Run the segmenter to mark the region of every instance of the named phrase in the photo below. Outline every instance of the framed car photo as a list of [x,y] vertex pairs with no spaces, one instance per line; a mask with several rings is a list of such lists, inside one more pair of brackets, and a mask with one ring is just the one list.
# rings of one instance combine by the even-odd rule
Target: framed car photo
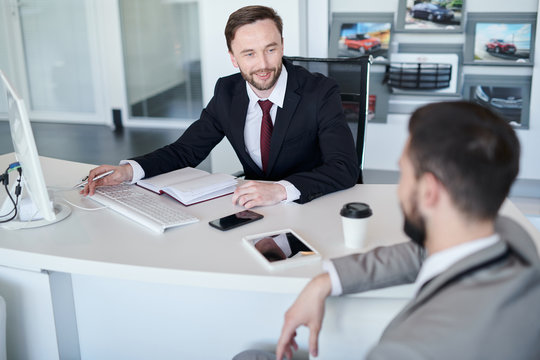
[[463,16],[465,0],[398,0],[398,11],[396,23],[396,31],[403,32],[429,32],[450,33],[463,32]]
[[534,38],[536,30],[536,14],[530,13],[514,13],[498,15],[493,13],[470,13],[468,19],[464,60],[468,64],[495,65],[528,66],[533,66],[534,48]]
[[514,76],[470,75],[466,74],[464,79],[463,88],[463,98],[481,105],[488,108],[502,117],[513,127],[519,129],[529,129],[529,114],[530,102],[531,80],[531,76]]
[[329,49],[328,53],[330,57],[356,57],[364,55],[372,55],[375,63],[388,61],[393,17],[393,13],[366,13],[362,14],[350,13],[333,13],[332,24],[329,41]]

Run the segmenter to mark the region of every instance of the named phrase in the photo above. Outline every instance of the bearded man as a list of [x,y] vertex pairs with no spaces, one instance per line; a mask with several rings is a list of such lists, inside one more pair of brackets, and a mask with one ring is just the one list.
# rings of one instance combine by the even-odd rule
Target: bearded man
[[295,329],[303,325],[310,329],[309,348],[311,355],[316,356],[318,352],[318,337],[324,315],[325,299],[329,296],[353,293],[414,282],[415,296],[385,329],[379,341],[367,355],[368,359],[540,359],[540,261],[537,250],[529,234],[511,219],[499,217],[498,212],[518,173],[520,148],[516,134],[506,121],[486,108],[467,102],[444,102],[427,105],[413,112],[409,125],[409,136],[399,162],[401,174],[397,193],[405,219],[404,231],[412,241],[331,260],[326,264],[327,271],[308,283],[287,313],[275,355],[257,350],[240,353],[235,359],[281,359],[285,356],[290,359],[296,346]]

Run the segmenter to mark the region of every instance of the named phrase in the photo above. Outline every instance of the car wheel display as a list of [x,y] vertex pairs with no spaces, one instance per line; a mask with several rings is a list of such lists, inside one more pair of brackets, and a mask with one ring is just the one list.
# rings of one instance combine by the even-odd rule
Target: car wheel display
[[495,48],[495,53],[498,53],[496,54],[500,53],[500,48],[498,47]]
[[359,47],[359,48],[358,50],[361,55],[364,55],[366,51],[364,47]]
[[433,14],[429,14],[427,18],[428,19],[426,20],[433,21]]

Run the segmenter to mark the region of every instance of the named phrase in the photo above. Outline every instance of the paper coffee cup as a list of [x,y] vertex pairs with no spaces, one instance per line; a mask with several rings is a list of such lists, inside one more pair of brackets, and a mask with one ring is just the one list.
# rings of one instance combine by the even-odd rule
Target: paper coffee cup
[[372,215],[372,211],[368,204],[356,202],[354,203],[348,203],[343,206],[340,212],[342,223],[345,245],[350,248],[360,248],[364,246],[368,224],[369,217]]

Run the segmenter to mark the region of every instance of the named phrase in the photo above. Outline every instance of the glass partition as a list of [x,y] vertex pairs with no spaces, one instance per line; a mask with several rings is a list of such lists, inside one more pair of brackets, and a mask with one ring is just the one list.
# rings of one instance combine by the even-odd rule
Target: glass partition
[[202,109],[202,99],[199,36],[198,5],[197,1],[129,0],[119,0],[120,7],[125,75],[130,119],[157,118],[161,120],[197,119]]
[[95,113],[94,87],[87,21],[87,9],[84,1],[61,0],[44,1],[40,0],[27,0],[18,3],[30,99],[25,100],[32,111],[44,111],[86,113]]

